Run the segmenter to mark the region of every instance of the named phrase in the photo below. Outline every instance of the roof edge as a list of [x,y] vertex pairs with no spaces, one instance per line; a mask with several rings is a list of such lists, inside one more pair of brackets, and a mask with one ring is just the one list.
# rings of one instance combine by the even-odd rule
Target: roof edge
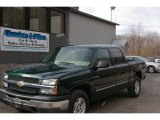
[[86,13],[72,8],[70,8],[70,11],[83,15],[89,17],[102,21],[113,25],[118,25],[120,24],[110,21],[109,21],[99,17]]

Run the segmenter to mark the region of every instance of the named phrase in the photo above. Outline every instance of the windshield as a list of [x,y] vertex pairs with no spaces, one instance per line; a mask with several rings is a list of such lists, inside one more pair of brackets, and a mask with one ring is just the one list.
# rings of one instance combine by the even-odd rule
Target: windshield
[[89,66],[91,62],[94,51],[92,48],[75,47],[74,47],[64,47],[56,49],[53,53],[51,53],[46,57],[44,58],[42,62],[51,62],[55,64],[71,65],[85,66]]

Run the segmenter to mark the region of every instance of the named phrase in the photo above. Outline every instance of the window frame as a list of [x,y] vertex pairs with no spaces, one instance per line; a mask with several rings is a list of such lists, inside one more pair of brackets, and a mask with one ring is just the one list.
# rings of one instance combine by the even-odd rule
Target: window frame
[[[55,11],[62,13],[64,17],[63,24],[63,28],[64,26],[63,30],[63,34],[65,35],[67,31],[67,29],[66,24],[67,26],[66,16],[69,16],[66,14],[68,14],[65,10],[57,9],[59,8],[44,7],[39,7],[45,9],[45,32],[41,31],[31,30],[30,27],[30,12],[32,7],[23,7],[23,21],[24,19],[23,24],[23,29],[21,28],[16,28],[12,26],[8,26],[10,28],[22,30],[28,30],[37,32],[41,32],[50,34],[54,34],[56,33],[51,33],[51,12],[52,10]],[[0,26],[7,27],[7,26],[3,26],[3,10],[4,7],[0,7],[0,15],[1,17],[2,16],[1,18],[0,16],[0,22]]]
[[[65,23],[66,19],[66,13],[64,11],[55,9],[56,8],[51,8],[50,11],[50,15],[49,19],[50,19],[49,23],[50,29],[49,30],[50,34],[65,34],[66,32],[66,21]],[[58,12],[62,14],[63,14],[63,18],[64,20],[63,19],[61,23],[63,26],[63,32],[61,33],[52,33],[51,30],[51,23],[52,11]],[[62,23],[63,21],[63,25]],[[62,26],[61,25],[61,27],[62,27]]]
[[[28,26],[28,30],[33,31],[47,33],[49,33],[48,28],[49,24],[48,26],[48,16],[49,18],[48,13],[48,9],[44,7],[29,7],[29,12],[27,20],[29,22]],[[45,19],[44,26],[45,24],[44,28],[44,31],[38,30],[40,31],[35,30],[31,30],[30,27],[30,18],[31,8],[40,8],[44,9],[45,13]]]
[[[27,22],[26,17],[26,8],[28,7],[22,7],[23,9],[23,16],[22,14],[23,22],[23,28],[19,28],[11,26],[6,26],[2,25],[5,23],[3,23],[3,19],[4,15],[3,17],[4,13],[5,12],[3,12],[5,7],[0,7],[0,16],[3,16],[1,17],[0,18],[0,25],[7,28],[10,28],[22,30],[26,29],[26,20]],[[11,8],[15,8],[17,7],[13,7]],[[10,8],[12,7],[7,7]]]

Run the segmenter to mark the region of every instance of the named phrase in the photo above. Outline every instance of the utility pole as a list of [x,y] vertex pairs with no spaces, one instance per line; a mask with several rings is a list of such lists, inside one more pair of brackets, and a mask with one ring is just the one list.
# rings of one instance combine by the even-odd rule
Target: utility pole
[[117,7],[113,6],[111,8],[111,22],[112,20],[112,10],[113,10]]

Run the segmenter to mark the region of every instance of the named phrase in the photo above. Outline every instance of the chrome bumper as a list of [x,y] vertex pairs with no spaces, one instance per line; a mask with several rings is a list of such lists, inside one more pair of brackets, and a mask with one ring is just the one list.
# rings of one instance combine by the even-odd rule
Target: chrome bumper
[[16,98],[7,95],[7,94],[0,93],[0,100],[5,103],[13,107],[18,108],[25,111],[36,112],[58,112],[56,111],[60,112],[66,110],[67,110],[68,106],[69,100],[60,101],[54,102],[48,102],[40,101],[30,100],[26,100],[15,97]]

